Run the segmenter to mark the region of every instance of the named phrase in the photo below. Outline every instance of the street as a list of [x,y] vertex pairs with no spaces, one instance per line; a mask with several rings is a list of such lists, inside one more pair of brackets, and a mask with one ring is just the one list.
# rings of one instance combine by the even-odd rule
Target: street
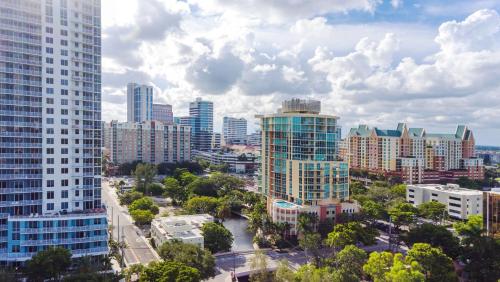
[[160,259],[157,254],[146,241],[146,239],[142,234],[141,230],[133,224],[133,222],[126,208],[119,205],[115,189],[109,185],[109,182],[103,180],[102,189],[102,194],[103,200],[107,207],[109,224],[113,226],[112,236],[114,240],[118,241],[118,235],[125,240],[127,247],[124,251],[125,264],[130,265],[140,263],[145,265],[152,261]]

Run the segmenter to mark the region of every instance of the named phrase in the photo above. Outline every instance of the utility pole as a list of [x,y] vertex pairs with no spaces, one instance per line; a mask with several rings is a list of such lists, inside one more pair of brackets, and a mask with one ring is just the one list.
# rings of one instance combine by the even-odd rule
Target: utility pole
[[120,245],[119,243],[119,245],[121,249],[121,258],[120,267],[123,267],[124,261],[124,247],[125,243],[124,239],[125,237],[123,229],[123,225],[122,227],[122,241]]
[[393,218],[389,217],[389,231],[388,246],[390,251],[392,251],[392,247],[391,243],[392,237],[392,219]]
[[118,219],[120,219],[119,215],[117,219],[118,225],[117,232],[118,232],[117,240],[119,243],[120,239],[120,220]]

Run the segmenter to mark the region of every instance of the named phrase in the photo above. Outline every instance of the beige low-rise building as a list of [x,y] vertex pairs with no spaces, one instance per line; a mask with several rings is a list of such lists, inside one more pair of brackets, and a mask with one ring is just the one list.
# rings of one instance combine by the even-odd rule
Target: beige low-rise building
[[185,243],[193,244],[203,248],[204,246],[204,239],[201,230],[203,224],[214,221],[214,217],[207,214],[198,214],[194,215],[187,215],[163,217],[153,219],[151,226],[151,236],[153,239],[156,246],[160,246],[167,241],[175,240],[179,240]]

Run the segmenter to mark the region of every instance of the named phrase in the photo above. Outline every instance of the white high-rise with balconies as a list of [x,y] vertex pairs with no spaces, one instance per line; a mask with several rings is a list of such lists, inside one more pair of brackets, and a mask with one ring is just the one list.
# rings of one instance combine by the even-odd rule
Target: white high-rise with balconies
[[225,144],[246,144],[247,140],[247,120],[243,118],[225,117],[223,119],[223,137]]
[[0,213],[0,264],[8,264],[25,261],[38,252],[52,246],[60,246],[70,249],[74,257],[88,255],[95,256],[108,254],[106,214],[101,202],[101,0],[0,0]]

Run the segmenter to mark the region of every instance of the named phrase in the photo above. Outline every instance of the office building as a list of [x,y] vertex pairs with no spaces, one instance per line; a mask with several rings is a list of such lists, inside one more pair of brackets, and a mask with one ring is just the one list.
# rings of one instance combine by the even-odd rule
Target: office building
[[221,149],[222,145],[222,135],[219,133],[213,133],[211,143],[211,150],[216,150]]
[[172,106],[167,104],[153,104],[152,107],[153,114],[152,115],[152,120],[158,121],[161,122],[168,124],[172,124],[173,122],[173,117]]
[[500,188],[494,188],[494,191],[484,192],[483,197],[483,225],[486,231],[486,234],[495,238],[500,238]]
[[127,122],[139,122],[148,121],[153,119],[153,87],[146,85],[142,85],[135,83],[129,83],[127,86]]
[[451,134],[444,134],[428,133],[422,128],[408,128],[406,124],[400,123],[395,130],[385,130],[361,125],[357,128],[352,128],[347,138],[347,149],[343,154],[345,159],[349,159],[350,167],[353,171],[353,175],[360,171],[364,171],[375,174],[383,174],[388,177],[398,177],[406,183],[435,183],[443,181],[455,181],[461,177],[467,177],[471,179],[480,180],[484,179],[484,170],[482,159],[475,157],[474,138],[471,130],[465,126],[458,126],[456,132]]
[[422,204],[427,202],[434,201],[439,202],[446,205],[449,216],[458,219],[466,219],[471,215],[483,214],[483,193],[480,191],[462,188],[461,188],[456,184],[448,184],[444,185],[436,184],[416,184],[416,185],[407,185],[406,197],[407,201],[417,207]]
[[[329,115],[320,114],[320,101],[293,99],[282,103],[282,108],[275,114],[257,116],[261,121],[262,142],[261,153],[261,177],[260,190],[267,198],[268,210],[273,218],[277,218],[271,211],[290,205],[300,206],[304,211],[316,213],[321,221],[328,219],[334,219],[341,209],[341,202],[349,198],[348,162],[340,161],[338,143],[340,136],[341,129],[337,122],[337,117]],[[286,217],[279,219],[286,221]]]
[[216,150],[210,151],[192,151],[193,159],[199,159],[204,160],[214,165],[228,165],[228,172],[239,173],[248,173],[255,172],[258,167],[257,156],[251,153],[239,153],[230,151]]
[[173,240],[179,240],[185,243],[196,245],[201,248],[204,248],[204,238],[201,229],[202,225],[210,222],[214,222],[214,218],[210,215],[206,214],[196,214],[194,215],[187,215],[163,217],[153,219],[151,226],[151,236],[157,246],[160,246],[166,242]]
[[147,121],[139,123],[131,122],[122,122],[112,121],[110,124],[109,137],[105,135],[105,139],[109,139],[106,150],[110,152],[110,159],[112,163],[116,165],[138,161],[154,164],[188,161],[191,157],[190,144],[191,132],[189,126],[185,126],[174,124],[166,124],[155,121]]
[[223,137],[225,144],[230,145],[242,145],[246,144],[247,138],[247,120],[243,118],[223,117]]
[[0,264],[18,264],[29,259],[39,251],[56,246],[68,248],[74,257],[85,256],[100,256],[108,254],[106,212],[101,202],[101,30],[100,1],[24,0],[1,0],[0,5],[0,133],[0,230]]
[[190,103],[189,108],[189,119],[185,119],[181,118],[181,124],[189,122],[192,129],[192,149],[195,150],[207,151],[211,149],[211,145],[213,130],[213,103],[209,101],[205,101],[198,97],[195,101]]
[[260,147],[261,145],[262,135],[260,131],[257,131],[257,132],[247,135],[247,145],[249,146]]

